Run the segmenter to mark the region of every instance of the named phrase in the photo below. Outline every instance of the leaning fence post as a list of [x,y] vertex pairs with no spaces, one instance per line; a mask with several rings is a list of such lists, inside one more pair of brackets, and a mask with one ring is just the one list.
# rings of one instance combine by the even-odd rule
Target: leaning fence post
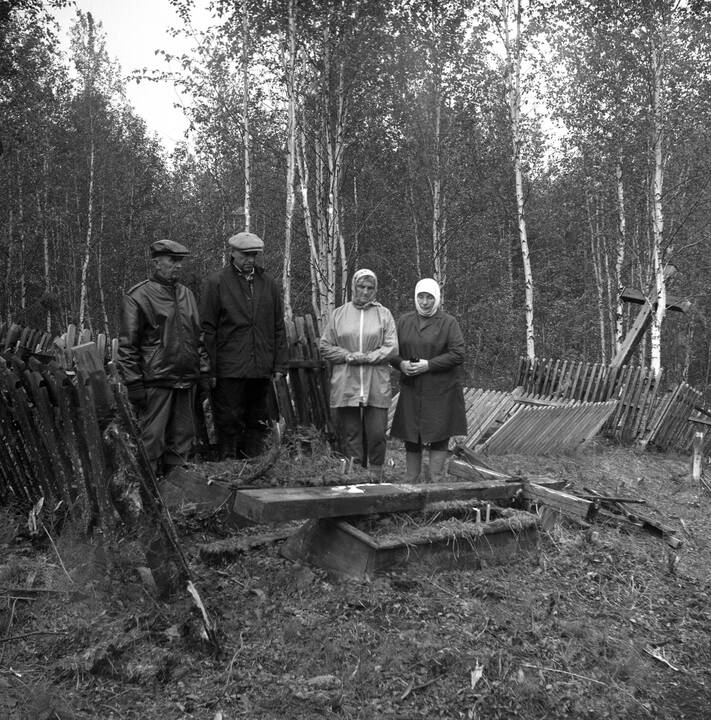
[[695,482],[699,482],[702,475],[702,464],[704,440],[704,432],[701,430],[696,430],[694,434],[692,446],[692,463],[691,470],[692,480]]

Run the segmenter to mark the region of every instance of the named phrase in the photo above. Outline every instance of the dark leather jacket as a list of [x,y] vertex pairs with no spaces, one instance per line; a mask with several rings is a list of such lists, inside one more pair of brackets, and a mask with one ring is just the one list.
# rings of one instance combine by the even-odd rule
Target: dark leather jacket
[[191,384],[198,380],[202,369],[205,374],[208,369],[206,355],[201,347],[199,315],[196,300],[191,290],[181,283],[171,284],[163,282],[154,276],[132,287],[123,298],[118,353],[119,367],[127,386],[139,383],[149,386],[171,387]]

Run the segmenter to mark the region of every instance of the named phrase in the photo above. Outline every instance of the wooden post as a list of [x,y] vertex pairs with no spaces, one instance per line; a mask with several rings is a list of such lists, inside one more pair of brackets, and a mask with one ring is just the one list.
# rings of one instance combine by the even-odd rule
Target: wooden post
[[702,474],[703,446],[704,447],[704,430],[695,430],[692,445],[692,459],[691,470],[692,480],[695,482],[699,482],[701,478]]
[[[611,362],[611,366],[618,367],[626,364],[652,321],[652,314],[656,307],[657,288],[653,287],[650,296],[651,300],[640,291],[632,288],[625,288],[619,296],[623,301],[642,305],[633,324],[629,329],[618,351]],[[684,313],[688,312],[691,304],[688,300],[667,296],[667,309]],[[677,270],[674,266],[669,265],[665,268],[664,275],[666,280],[672,277]]]

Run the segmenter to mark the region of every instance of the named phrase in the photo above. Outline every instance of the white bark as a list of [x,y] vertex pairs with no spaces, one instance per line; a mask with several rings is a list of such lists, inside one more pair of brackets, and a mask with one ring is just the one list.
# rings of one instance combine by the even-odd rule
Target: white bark
[[291,257],[293,230],[293,219],[295,203],[295,187],[296,117],[295,76],[296,50],[296,7],[295,0],[289,0],[288,9],[288,31],[286,69],[288,106],[287,111],[287,166],[286,189],[285,238],[282,278],[285,316],[289,318],[292,314],[291,297]]
[[657,289],[656,310],[653,314],[650,332],[651,343],[650,358],[650,367],[658,375],[661,370],[661,325],[666,313],[666,287],[662,255],[662,248],[664,220],[662,207],[663,173],[664,115],[665,104],[663,80],[663,54],[657,43],[653,38],[651,48],[653,135],[652,142],[653,164],[652,193],[652,252],[653,270]]
[[248,107],[249,99],[249,16],[247,1],[243,0],[242,7],[242,57],[243,91],[242,123],[243,127],[243,151],[244,173],[244,229],[249,233],[251,221],[251,180],[249,111]]
[[616,169],[617,205],[618,215],[618,227],[615,257],[615,275],[617,283],[617,299],[615,307],[615,350],[618,351],[621,347],[623,340],[623,305],[620,295],[623,289],[622,268],[624,262],[626,246],[626,219],[624,186],[622,178],[622,159],[619,157]]
[[507,69],[506,83],[509,111],[510,128],[512,139],[512,158],[515,186],[518,232],[521,249],[525,288],[525,308],[527,357],[535,359],[535,342],[533,296],[533,280],[527,236],[521,156],[522,141],[520,124],[521,100],[521,1],[516,0],[515,19],[515,37],[511,36],[509,0],[502,0],[501,6],[502,16],[502,26],[506,51]]
[[93,235],[93,213],[95,162],[95,148],[93,138],[90,141],[89,168],[89,179],[87,209],[87,227],[85,239],[84,254],[81,272],[79,313],[79,329],[84,330],[88,321],[88,271],[90,260]]

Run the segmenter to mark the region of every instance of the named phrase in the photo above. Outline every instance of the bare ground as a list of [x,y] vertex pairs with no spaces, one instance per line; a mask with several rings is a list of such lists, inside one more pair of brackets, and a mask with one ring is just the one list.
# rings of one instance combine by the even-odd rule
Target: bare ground
[[[574,457],[500,457],[490,459],[499,469],[518,474],[543,474],[570,481],[572,489],[643,498],[646,512],[675,527],[684,543],[678,551],[643,529],[600,521],[590,531],[565,522],[541,533],[538,549],[506,563],[468,571],[421,572],[416,566],[368,582],[335,580],[316,568],[293,564],[279,555],[279,542],[255,548],[216,566],[199,560],[198,545],[235,533],[218,517],[180,515],[176,521],[197,588],[217,623],[223,651],[215,657],[200,637],[200,617],[187,595],[177,593],[167,600],[156,600],[136,575],[137,549],[128,537],[108,552],[68,528],[28,540],[25,518],[0,509],[0,718],[50,720],[54,718],[214,719],[399,718],[707,718],[711,713],[711,622],[708,549],[711,532],[706,488],[690,482],[689,459],[600,445]],[[325,451],[278,468],[271,484],[326,482],[332,460]],[[388,469],[388,479],[397,480],[403,457],[394,447],[395,467]],[[245,535],[274,529],[259,527],[241,531]]]

